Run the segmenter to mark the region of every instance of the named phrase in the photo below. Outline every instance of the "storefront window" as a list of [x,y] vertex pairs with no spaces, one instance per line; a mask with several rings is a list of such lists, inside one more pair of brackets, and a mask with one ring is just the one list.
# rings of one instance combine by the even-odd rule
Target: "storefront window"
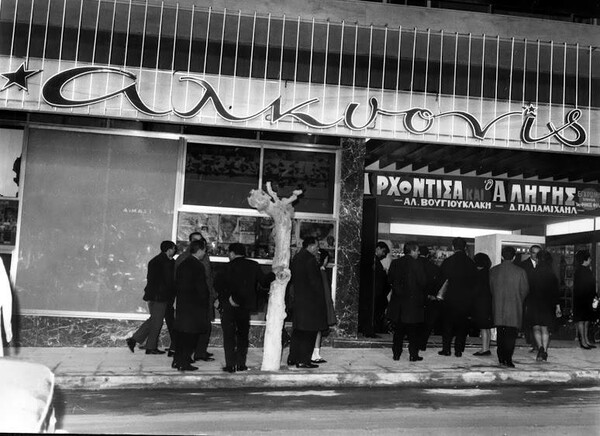
[[263,183],[271,182],[274,189],[280,197],[289,197],[295,189],[301,189],[303,192],[300,198],[294,206],[297,212],[305,212],[329,214],[333,213],[335,177],[335,155],[331,153],[285,150],[265,150],[264,157]]
[[242,147],[189,143],[187,147],[184,196],[184,204],[224,207],[249,208],[247,197],[252,189],[257,189],[259,177],[260,149]]

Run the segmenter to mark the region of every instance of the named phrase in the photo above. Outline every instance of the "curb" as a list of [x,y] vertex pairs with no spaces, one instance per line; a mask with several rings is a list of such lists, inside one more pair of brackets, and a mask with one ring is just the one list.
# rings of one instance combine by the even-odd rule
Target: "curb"
[[441,371],[401,372],[322,373],[314,374],[303,372],[286,372],[276,373],[272,372],[237,374],[195,374],[191,373],[179,374],[119,375],[109,374],[85,375],[56,375],[56,385],[61,389],[87,389],[91,390],[112,389],[138,389],[161,388],[196,389],[257,389],[308,388],[399,387],[425,387],[430,388],[455,387],[505,386],[526,384],[533,385],[562,384],[567,385],[600,385],[600,370],[562,371],[522,371],[516,370],[480,371],[446,370]]

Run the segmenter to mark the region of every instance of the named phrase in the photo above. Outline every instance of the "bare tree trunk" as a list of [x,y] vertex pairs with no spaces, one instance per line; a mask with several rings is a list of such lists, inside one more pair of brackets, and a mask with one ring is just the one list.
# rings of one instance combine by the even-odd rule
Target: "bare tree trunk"
[[273,218],[274,226],[275,251],[272,265],[272,269],[276,276],[275,280],[271,283],[266,318],[266,325],[263,348],[263,358],[261,370],[266,371],[278,371],[280,367],[282,348],[281,336],[286,315],[285,308],[285,291],[290,278],[289,264],[290,260],[290,245],[292,221],[294,210],[291,204],[302,191],[294,191],[293,195],[286,199],[279,199],[276,193],[272,190],[270,182],[266,183],[268,194],[261,190],[252,190],[248,201],[251,206]]

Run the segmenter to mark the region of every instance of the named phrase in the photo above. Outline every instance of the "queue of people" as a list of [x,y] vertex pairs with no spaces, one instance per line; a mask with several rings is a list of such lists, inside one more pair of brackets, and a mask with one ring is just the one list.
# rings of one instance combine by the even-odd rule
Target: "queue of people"
[[[487,254],[477,252],[472,260],[468,255],[464,238],[455,238],[452,243],[453,253],[438,267],[428,259],[429,249],[412,240],[404,243],[403,256],[392,261],[387,270],[380,264],[390,251],[384,242],[378,242],[374,268],[378,291],[389,290],[389,296],[376,294],[376,322],[381,330],[390,326],[393,333],[392,358],[400,361],[406,336],[408,340],[409,362],[423,361],[419,353],[427,348],[429,338],[435,327],[441,325],[442,347],[438,355],[460,357],[464,354],[470,321],[480,330],[481,349],[472,354],[476,356],[491,356],[492,327],[497,329],[497,358],[502,366],[515,367],[512,359],[518,334],[521,330],[533,346],[538,361],[547,361],[551,329],[560,313],[558,279],[553,271],[551,254],[537,245],[530,247],[528,260],[516,263],[516,250],[509,246],[502,247],[502,263],[493,267]],[[198,231],[190,234],[188,248],[176,258],[177,246],[171,241],[162,241],[160,253],[149,261],[144,299],[148,304],[150,316],[125,343],[133,353],[136,345],[145,343],[146,354],[167,354],[173,358],[172,368],[182,371],[198,370],[193,362],[214,360],[213,354],[207,350],[215,308],[220,310],[225,356],[224,372],[245,371],[251,313],[257,310],[258,290],[268,288],[275,275],[264,273],[256,261],[246,258],[245,245],[231,242],[228,249],[229,260],[222,273],[214,277],[208,256],[206,241]],[[328,361],[320,354],[322,337],[337,323],[326,269],[330,253],[319,249],[319,241],[314,237],[306,237],[290,264],[291,274],[286,300],[293,326],[287,365],[311,370]],[[588,338],[589,323],[594,319],[593,303],[598,301],[594,277],[590,269],[591,254],[580,250],[575,256],[573,317],[576,323],[580,346],[585,349],[595,348]],[[157,344],[164,319],[172,343],[166,351],[159,350]]]

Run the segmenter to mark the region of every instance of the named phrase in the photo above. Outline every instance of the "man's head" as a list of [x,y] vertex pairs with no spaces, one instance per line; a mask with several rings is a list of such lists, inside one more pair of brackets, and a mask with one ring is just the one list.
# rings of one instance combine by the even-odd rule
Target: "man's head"
[[463,238],[459,237],[457,237],[453,239],[452,244],[454,251],[465,251],[466,249],[466,242]]
[[530,257],[534,260],[537,261],[538,259],[538,255],[541,250],[541,247],[538,245],[532,245],[529,250]]
[[237,257],[245,257],[246,255],[246,250],[244,245],[240,243],[233,243],[229,245],[228,251],[230,260],[231,260]]
[[318,241],[315,237],[311,236],[307,236],[309,237],[304,238],[302,244],[302,248],[303,248],[310,252],[311,254],[316,255],[318,251],[319,246]]
[[421,245],[423,246],[419,246],[419,256],[424,257],[428,257],[430,253],[429,249],[427,246]]
[[404,244],[403,252],[406,255],[413,257],[414,259],[418,258],[419,254],[419,246],[417,242],[413,241],[409,241]]
[[385,242],[379,241],[376,245],[375,251],[375,255],[378,259],[382,259],[386,257],[390,251],[388,246]]
[[160,246],[161,252],[166,254],[169,258],[170,259],[175,255],[177,251],[177,247],[175,243],[171,241],[165,240],[167,241],[162,241]]
[[203,240],[204,238],[200,232],[192,232],[188,237],[190,242],[193,241]]
[[504,246],[501,251],[501,255],[504,261],[513,261],[515,257],[516,253],[516,251],[514,247],[510,246]]
[[202,259],[205,256],[206,252],[206,241],[203,239],[199,240],[195,240],[190,242],[189,246],[189,250],[190,254],[198,259]]

